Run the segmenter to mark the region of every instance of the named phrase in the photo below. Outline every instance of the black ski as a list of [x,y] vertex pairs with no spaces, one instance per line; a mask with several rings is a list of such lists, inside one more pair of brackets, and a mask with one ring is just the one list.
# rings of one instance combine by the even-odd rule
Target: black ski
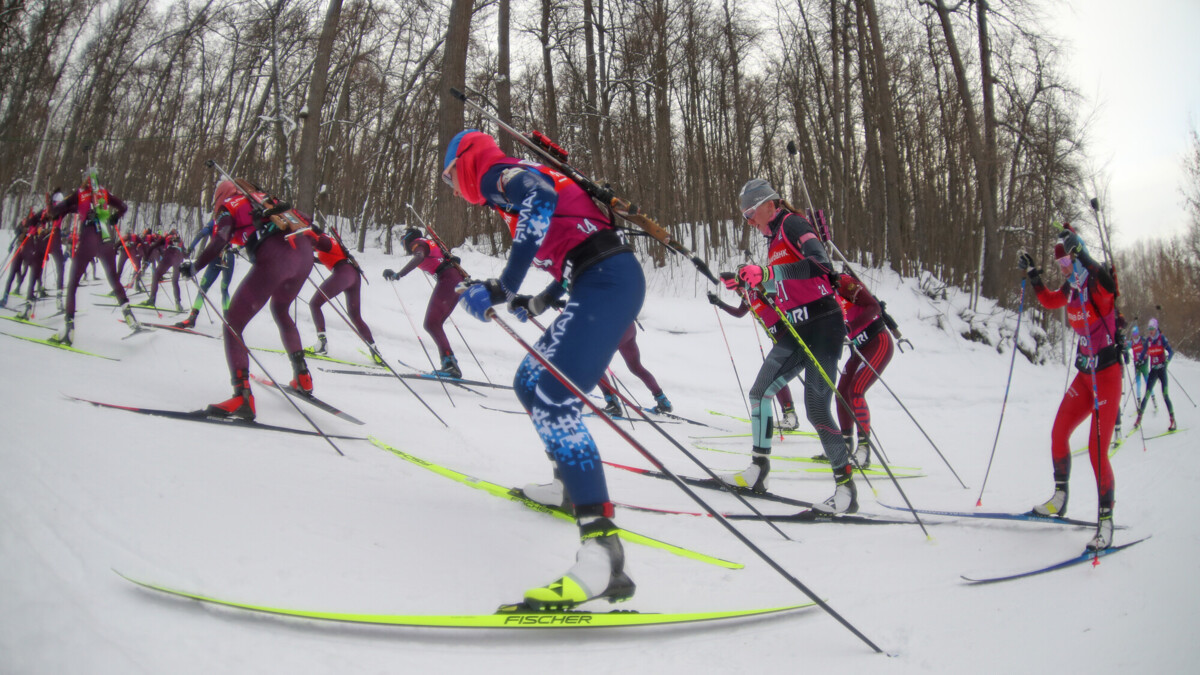
[[1099,557],[1106,556],[1133,546],[1151,537],[1147,537],[1124,544],[1097,551],[1086,550],[1079,555],[1054,564],[1028,571],[1004,576],[985,578],[973,578],[965,576],[960,577],[972,585],[994,583],[1028,577],[1062,569],[1090,561],[1096,561]]
[[[280,385],[296,398],[339,418],[357,425],[365,425],[363,421],[310,394],[288,385]],[[275,383],[270,379],[251,374],[251,379],[269,388],[273,391],[277,391]]]
[[[787,504],[807,508],[814,506],[811,502],[785,497],[771,492],[757,492],[749,488],[728,485],[718,480],[710,478],[699,478],[684,476],[679,476],[681,481],[692,486],[720,491],[734,491],[742,496]],[[607,466],[639,474],[664,480],[672,480],[669,476],[657,470],[645,469],[604,461],[603,463]]]
[[[123,410],[141,414],[176,419],[219,424],[229,426],[275,431],[301,435],[320,436],[318,432],[314,431],[274,425],[253,421],[211,417],[203,410],[191,411],[182,411],[142,408],[101,402],[67,395],[70,399],[91,404],[98,407]],[[324,434],[330,438],[349,440],[366,440],[365,437],[330,434]]]

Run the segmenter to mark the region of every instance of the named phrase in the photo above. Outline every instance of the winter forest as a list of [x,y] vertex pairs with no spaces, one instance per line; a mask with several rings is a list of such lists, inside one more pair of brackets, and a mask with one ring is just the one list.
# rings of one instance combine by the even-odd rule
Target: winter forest
[[[446,143],[462,127],[487,127],[447,94],[449,87],[467,85],[519,130],[541,130],[571,152],[572,164],[633,201],[701,255],[734,258],[750,236],[737,213],[737,191],[748,177],[765,177],[793,202],[827,210],[841,251],[857,262],[935,278],[1015,307],[1018,250],[1049,258],[1054,221],[1078,223],[1094,247],[1105,201],[1105,176],[1092,168],[1076,90],[1060,69],[1059,45],[1040,25],[1042,4],[1031,0],[811,0],[741,3],[724,0],[524,0],[350,0],[37,0],[4,0],[0,13],[0,171],[6,227],[55,186],[73,187],[86,166],[100,167],[105,185],[134,206],[129,227],[195,231],[210,201],[214,175],[203,163],[211,158],[355,233],[359,251],[372,236],[390,253],[394,233],[416,213],[437,225],[451,246],[472,237],[499,250],[507,246],[501,221],[450,198],[436,178]],[[1189,237],[1143,245],[1119,254],[1125,314],[1144,319],[1159,305],[1173,318],[1173,340],[1182,351],[1200,355],[1200,223]],[[1194,221],[1200,222],[1200,149],[1197,142],[1189,195]],[[674,264],[656,244],[643,250],[659,264]]]

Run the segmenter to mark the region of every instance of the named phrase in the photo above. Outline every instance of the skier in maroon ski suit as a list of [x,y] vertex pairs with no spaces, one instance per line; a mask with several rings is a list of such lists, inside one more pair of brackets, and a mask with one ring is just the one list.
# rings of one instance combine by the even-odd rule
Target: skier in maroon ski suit
[[375,347],[372,332],[361,316],[361,287],[362,273],[357,263],[341,244],[340,238],[335,239],[325,234],[305,233],[313,239],[318,261],[332,272],[324,281],[310,299],[309,306],[317,332],[318,344],[308,350],[317,354],[327,354],[326,324],[321,308],[324,304],[343,292],[346,298],[346,312],[358,335],[368,344],[374,362],[382,364],[382,360]]
[[[227,361],[234,389],[234,395],[228,400],[208,406],[207,413],[211,416],[253,419],[256,413],[249,383],[249,354],[242,336],[246,325],[269,302],[284,347],[292,363],[294,377],[290,384],[295,389],[305,393],[312,393],[312,379],[305,362],[303,348],[297,327],[290,315],[289,310],[313,267],[312,239],[302,234],[286,234],[256,214],[257,206],[230,180],[218,184],[214,192],[214,230],[209,244],[194,261],[185,261],[181,266],[181,273],[189,278],[219,257],[227,245],[246,248],[251,262],[250,269],[235,292],[225,316],[224,338]],[[259,193],[253,195],[259,203],[267,197]]]
[[[42,272],[42,266],[48,238],[48,229],[42,227],[43,213],[31,211],[21,223],[18,237],[20,242],[10,261],[11,268],[6,284],[3,297],[0,301],[0,307],[6,306],[11,286],[18,275],[18,270],[22,270],[22,276],[29,279],[29,288],[25,305],[16,318],[23,320],[29,320],[36,296],[36,288]],[[18,282],[18,294],[21,288]]]
[[[618,350],[630,372],[640,379],[650,391],[656,403],[652,411],[660,413],[671,413],[673,406],[652,374],[641,362],[640,351],[636,341],[638,324],[635,319],[622,337]],[[601,379],[598,385],[603,393],[607,405],[604,411],[611,415],[622,415],[623,411],[616,390],[615,383],[610,381],[610,377],[606,374]]]
[[1055,248],[1055,257],[1067,279],[1059,290],[1049,290],[1043,285],[1039,271],[1029,254],[1021,252],[1018,263],[1026,270],[1039,302],[1048,309],[1066,308],[1068,321],[1080,338],[1075,366],[1078,371],[1060,405],[1052,430],[1051,444],[1055,490],[1050,500],[1034,507],[1033,514],[1047,517],[1062,516],[1066,513],[1071,462],[1070,434],[1086,419],[1091,418],[1088,440],[1089,454],[1097,483],[1098,501],[1098,530],[1087,546],[1091,550],[1107,549],[1113,542],[1113,513],[1115,482],[1108,456],[1108,451],[1121,400],[1122,374],[1119,345],[1116,340],[1116,283],[1111,273],[1091,257],[1079,236],[1070,229],[1064,229]]
[[[843,404],[836,406],[841,432],[848,449],[853,449],[855,462],[861,470],[869,467],[871,416],[865,397],[866,391],[875,383],[894,355],[894,342],[884,320],[881,305],[859,280],[849,274],[840,274],[837,279],[838,284],[835,296],[843,310],[852,351],[838,381],[838,393],[853,409],[853,417]],[[854,450],[854,426],[858,427],[858,445]]]
[[98,171],[89,168],[82,186],[50,209],[50,217],[56,219],[72,211],[76,212],[77,224],[65,305],[66,319],[63,332],[49,340],[67,345],[72,344],[73,337],[76,291],[89,263],[98,258],[104,268],[111,289],[130,328],[139,329],[140,325],[134,317],[127,297],[116,270],[115,260],[119,234],[116,226],[127,209],[123,201],[98,184]]
[[184,259],[184,252],[182,242],[177,230],[173,230],[156,244],[151,254],[151,259],[155,260],[155,265],[148,302],[149,306],[155,306],[158,289],[163,278],[169,273],[173,271],[172,280],[172,288],[177,312],[183,312],[181,300],[179,281],[179,267]]
[[414,228],[408,228],[401,239],[402,246],[413,257],[397,274],[389,269],[383,272],[384,279],[391,281],[401,278],[418,268],[435,278],[436,282],[427,307],[423,328],[433,338],[441,359],[441,368],[433,372],[446,377],[461,378],[462,374],[443,327],[459,301],[459,295],[455,289],[465,278],[456,263],[457,259],[448,259],[436,242],[420,236],[420,231]]

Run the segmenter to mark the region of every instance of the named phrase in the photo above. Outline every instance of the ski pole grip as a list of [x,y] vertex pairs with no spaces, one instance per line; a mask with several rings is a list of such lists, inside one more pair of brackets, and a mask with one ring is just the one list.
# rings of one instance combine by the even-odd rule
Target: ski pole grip
[[214,160],[210,158],[205,161],[205,163],[206,167],[210,168],[214,168],[215,166],[215,160]]
[[450,94],[455,98],[465,103],[468,100],[465,94],[459,90],[451,86],[450,90]]

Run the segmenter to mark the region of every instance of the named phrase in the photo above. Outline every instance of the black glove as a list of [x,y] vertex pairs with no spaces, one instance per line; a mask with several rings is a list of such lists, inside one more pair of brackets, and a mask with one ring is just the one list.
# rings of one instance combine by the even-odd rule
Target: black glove
[[1018,258],[1018,266],[1024,271],[1028,272],[1032,270],[1036,267],[1036,264],[1032,257],[1025,251],[1020,251]]
[[525,320],[518,310],[524,310],[528,316],[538,316],[551,307],[564,308],[567,303],[560,298],[550,297],[544,293],[536,296],[522,295],[514,296],[508,303],[509,311],[523,321]]
[[195,264],[193,260],[185,260],[179,264],[179,274],[185,278],[190,279],[194,277],[195,272],[194,268]]
[[1083,244],[1081,239],[1078,234],[1070,230],[1063,230],[1059,235],[1059,239],[1068,253],[1080,254],[1083,250]]
[[716,294],[711,292],[707,292],[707,298],[711,305],[716,305],[720,304],[720,301]]
[[385,269],[383,272],[383,279],[390,281],[394,280],[398,278],[393,270],[389,269]]

